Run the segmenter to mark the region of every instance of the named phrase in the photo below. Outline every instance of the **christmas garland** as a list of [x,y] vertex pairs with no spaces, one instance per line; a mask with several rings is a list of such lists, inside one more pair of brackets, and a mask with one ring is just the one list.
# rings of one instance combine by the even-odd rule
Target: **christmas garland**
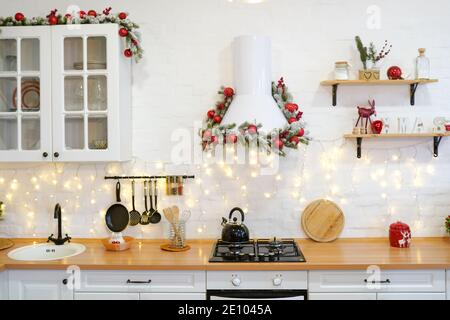
[[46,17],[37,17],[27,18],[22,12],[17,12],[14,16],[4,17],[0,17],[0,27],[17,26],[57,25],[82,24],[93,24],[116,23],[120,26],[119,35],[125,39],[127,48],[124,51],[124,56],[128,58],[134,57],[137,63],[142,58],[143,52],[142,46],[140,44],[140,35],[137,30],[140,26],[128,19],[128,14],[124,12],[121,12],[117,14],[111,14],[111,7],[107,7],[100,14],[94,10],[85,11],[81,10],[74,14],[66,13],[68,14],[62,15],[57,13],[57,9],[52,10]]
[[449,233],[450,235],[450,217],[449,215],[446,219],[445,224],[446,229],[447,233]]
[[298,105],[293,102],[293,98],[284,82],[282,77],[278,82],[278,84],[272,83],[272,96],[285,117],[288,123],[284,128],[274,129],[270,132],[266,134],[258,131],[262,128],[261,124],[245,122],[236,128],[236,124],[221,125],[222,120],[232,102],[235,93],[233,88],[227,87],[222,87],[218,93],[221,95],[222,99],[216,103],[215,108],[208,111],[204,125],[200,133],[203,150],[208,150],[218,144],[233,144],[240,143],[247,146],[256,144],[260,150],[264,150],[268,152],[275,151],[280,155],[285,156],[284,147],[297,149],[299,143],[308,144],[311,139],[305,129],[306,124],[302,118],[303,112],[300,111]]

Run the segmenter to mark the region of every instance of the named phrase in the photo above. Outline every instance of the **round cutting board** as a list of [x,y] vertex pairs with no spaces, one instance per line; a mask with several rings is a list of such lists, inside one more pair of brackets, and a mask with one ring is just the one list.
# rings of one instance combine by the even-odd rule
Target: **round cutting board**
[[312,202],[306,207],[302,215],[301,221],[302,227],[307,236],[318,242],[330,242],[336,240],[342,231],[345,220],[342,210],[332,201],[321,199]]
[[0,250],[4,250],[9,248],[13,246],[14,244],[11,240],[2,238],[0,238]]

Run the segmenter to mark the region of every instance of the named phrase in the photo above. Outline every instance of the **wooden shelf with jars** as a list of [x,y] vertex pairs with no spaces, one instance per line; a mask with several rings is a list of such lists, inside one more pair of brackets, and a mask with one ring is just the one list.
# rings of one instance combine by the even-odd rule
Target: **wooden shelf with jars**
[[441,133],[435,132],[437,133],[405,133],[377,134],[345,134],[344,137],[346,139],[356,139],[357,145],[357,158],[361,158],[361,154],[362,144],[363,139],[387,139],[392,138],[396,139],[411,138],[409,139],[416,138],[433,138],[433,156],[438,158],[438,152],[440,143],[443,137],[450,137],[450,132]]
[[420,84],[425,84],[434,83],[438,82],[438,79],[431,79],[409,80],[390,80],[386,79],[384,80],[369,80],[371,81],[363,80],[326,80],[319,83],[323,86],[332,86],[332,105],[335,106],[337,105],[337,94],[338,86],[341,85],[355,86],[358,85],[384,86],[395,85],[410,85],[410,103],[412,107],[415,103],[415,94],[417,89]]

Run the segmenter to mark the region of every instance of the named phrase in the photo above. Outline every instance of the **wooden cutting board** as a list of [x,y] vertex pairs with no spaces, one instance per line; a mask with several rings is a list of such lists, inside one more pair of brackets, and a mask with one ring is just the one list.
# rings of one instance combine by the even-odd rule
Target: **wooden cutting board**
[[11,240],[2,238],[0,238],[0,250],[4,250],[9,248],[13,246],[14,244]]
[[318,242],[330,242],[336,240],[342,231],[344,226],[345,219],[342,210],[334,202],[323,199],[322,199],[311,202],[305,209],[302,215],[301,221],[302,227],[307,236]]

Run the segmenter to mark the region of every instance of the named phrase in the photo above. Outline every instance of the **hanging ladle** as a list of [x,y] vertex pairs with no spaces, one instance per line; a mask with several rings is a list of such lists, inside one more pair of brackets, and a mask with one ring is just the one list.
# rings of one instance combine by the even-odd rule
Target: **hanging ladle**
[[154,193],[155,205],[155,209],[153,212],[153,213],[150,218],[150,222],[153,224],[156,224],[160,222],[161,220],[161,215],[158,211],[158,208],[157,199],[159,192],[157,179],[154,182]]

